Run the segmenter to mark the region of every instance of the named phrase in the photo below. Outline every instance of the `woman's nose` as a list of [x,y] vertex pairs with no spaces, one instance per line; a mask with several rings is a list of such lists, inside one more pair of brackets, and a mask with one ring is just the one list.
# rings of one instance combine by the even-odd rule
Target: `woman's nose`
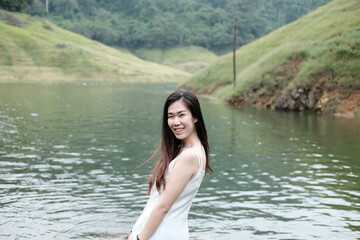
[[179,117],[176,116],[174,120],[174,124],[176,125],[180,124],[180,120]]

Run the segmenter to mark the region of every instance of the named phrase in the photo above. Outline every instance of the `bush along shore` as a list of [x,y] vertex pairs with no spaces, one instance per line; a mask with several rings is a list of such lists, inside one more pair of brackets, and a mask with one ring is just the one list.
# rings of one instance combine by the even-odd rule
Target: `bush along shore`
[[209,67],[195,75],[181,86],[188,88],[200,93],[211,94],[231,105],[238,106],[253,106],[278,110],[308,111],[312,112],[333,114],[339,116],[354,118],[359,116],[360,96],[360,2],[356,0],[335,0],[298,20],[277,30],[262,38],[237,50],[236,55],[236,62],[237,76],[236,87],[233,86],[232,54],[225,55],[217,60]]

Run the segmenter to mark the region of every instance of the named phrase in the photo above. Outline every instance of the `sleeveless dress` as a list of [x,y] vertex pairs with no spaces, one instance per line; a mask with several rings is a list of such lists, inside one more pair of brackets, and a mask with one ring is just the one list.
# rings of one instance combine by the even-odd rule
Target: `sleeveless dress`
[[[205,173],[205,172],[202,168],[202,158],[200,153],[196,149],[191,149],[196,153],[198,160],[199,165],[199,169],[195,177],[189,181],[182,192],[172,206],[157,229],[149,240],[165,240],[169,239],[174,240],[189,240],[189,233],[187,221],[189,211],[193,200],[198,191]],[[155,184],[151,190],[148,202],[142,214],[137,221],[134,226],[132,230],[133,236],[133,240],[136,240],[136,236],[140,233],[146,222],[152,210],[156,204],[161,194],[157,190]],[[174,165],[178,158],[176,157],[170,162],[168,171],[166,177],[166,181],[167,181],[172,171]]]

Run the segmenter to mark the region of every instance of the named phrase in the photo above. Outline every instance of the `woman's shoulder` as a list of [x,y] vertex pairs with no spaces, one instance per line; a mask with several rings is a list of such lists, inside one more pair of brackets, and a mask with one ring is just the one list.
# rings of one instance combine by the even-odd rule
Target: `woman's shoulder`
[[181,152],[179,156],[181,155],[191,157],[196,156],[196,157],[201,153],[199,149],[195,148],[188,148],[186,149],[185,149]]
[[197,159],[197,153],[195,148],[188,148],[183,150],[182,150],[178,156],[176,158],[182,161],[185,160],[185,161],[190,160]]
[[194,148],[187,148],[189,149],[184,149],[179,155],[178,157],[180,161],[184,161],[188,163],[198,163],[198,159],[201,153],[200,153],[198,149]]

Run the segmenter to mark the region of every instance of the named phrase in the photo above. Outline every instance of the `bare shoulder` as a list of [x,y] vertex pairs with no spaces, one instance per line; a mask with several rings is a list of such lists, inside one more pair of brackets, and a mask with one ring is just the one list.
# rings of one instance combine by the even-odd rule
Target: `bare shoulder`
[[181,166],[182,164],[191,165],[198,165],[197,160],[198,157],[197,156],[196,152],[192,149],[187,149],[183,151],[182,151],[180,155],[178,157],[178,162],[181,162]]
[[194,150],[189,149],[185,149],[187,150],[182,151],[178,157],[178,158],[174,166],[174,173],[180,174],[181,176],[185,176],[184,178],[188,180],[190,180],[195,176],[197,172],[199,167],[198,165],[197,154]]

